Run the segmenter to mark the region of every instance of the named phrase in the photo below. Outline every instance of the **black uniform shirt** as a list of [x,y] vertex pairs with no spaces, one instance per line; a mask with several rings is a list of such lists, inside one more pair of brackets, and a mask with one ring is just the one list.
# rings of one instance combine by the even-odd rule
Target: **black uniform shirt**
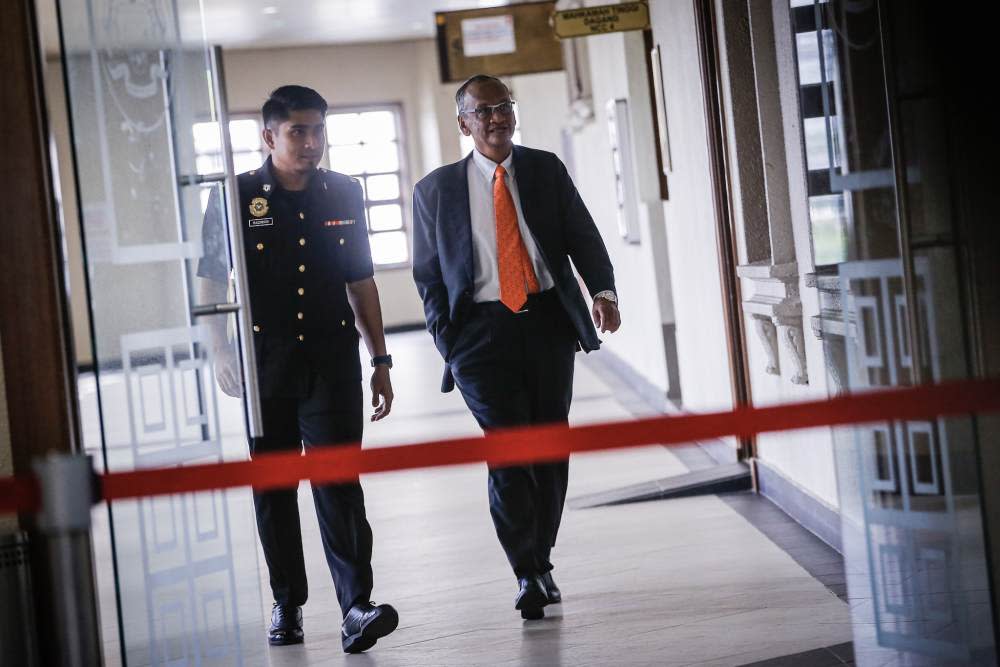
[[[347,299],[346,284],[372,277],[373,271],[361,186],[355,178],[318,168],[305,190],[298,192],[285,191],[274,177],[270,157],[261,168],[239,175],[240,207],[261,396],[303,397],[310,391],[310,370],[315,370],[334,383],[361,380],[357,332],[354,325],[354,315]],[[221,221],[217,189],[208,206],[203,226],[204,255],[199,262],[198,276],[225,283],[229,274],[225,228]]]

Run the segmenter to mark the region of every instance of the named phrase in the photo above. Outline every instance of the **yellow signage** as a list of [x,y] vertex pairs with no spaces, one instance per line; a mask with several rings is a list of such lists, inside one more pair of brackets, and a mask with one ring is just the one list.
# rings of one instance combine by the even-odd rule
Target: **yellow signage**
[[647,2],[642,1],[572,9],[554,12],[551,21],[555,33],[560,39],[589,36],[614,32],[641,30],[649,28],[649,14]]

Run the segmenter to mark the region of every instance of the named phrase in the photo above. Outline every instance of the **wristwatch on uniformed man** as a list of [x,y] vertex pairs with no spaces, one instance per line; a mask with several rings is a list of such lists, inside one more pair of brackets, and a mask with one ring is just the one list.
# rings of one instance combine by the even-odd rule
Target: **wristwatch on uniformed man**
[[595,299],[601,298],[606,300],[613,304],[617,305],[618,301],[617,297],[614,291],[610,290],[606,290],[596,294],[593,298]]
[[371,361],[371,365],[373,368],[380,364],[386,365],[387,367],[391,369],[393,365],[392,356],[387,354],[387,355],[376,356],[372,357]]

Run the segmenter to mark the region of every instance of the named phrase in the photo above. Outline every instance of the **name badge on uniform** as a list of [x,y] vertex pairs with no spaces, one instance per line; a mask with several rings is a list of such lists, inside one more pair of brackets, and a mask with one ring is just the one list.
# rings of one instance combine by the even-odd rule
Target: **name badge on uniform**
[[249,219],[249,227],[252,228],[267,226],[273,226],[273,218],[260,218],[258,219]]
[[351,225],[355,224],[355,219],[342,219],[340,220],[328,220],[323,223],[324,227],[333,227],[345,225]]

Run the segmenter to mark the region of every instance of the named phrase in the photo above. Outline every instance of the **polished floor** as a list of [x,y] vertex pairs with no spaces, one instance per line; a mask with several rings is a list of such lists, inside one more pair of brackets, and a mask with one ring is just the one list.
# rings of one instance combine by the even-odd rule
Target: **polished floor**
[[[222,575],[233,595],[223,601],[204,595],[203,609],[216,602],[234,615],[223,628],[204,628],[185,616],[149,618],[149,609],[180,609],[180,604],[157,603],[149,560],[159,544],[166,555],[172,538],[162,531],[151,541],[136,540],[170,516],[169,507],[119,505],[112,514],[126,651],[120,651],[108,511],[95,509],[95,546],[107,664],[120,664],[123,652],[129,664],[360,665],[739,665],[839,646],[852,638],[849,609],[843,600],[752,524],[729,502],[714,496],[567,511],[554,557],[565,603],[549,608],[545,620],[525,623],[512,608],[516,585],[496,540],[488,515],[485,466],[475,465],[368,476],[363,479],[375,542],[375,600],[394,603],[400,614],[400,628],[364,656],[343,656],[339,639],[340,616],[323,556],[309,493],[299,489],[311,598],[305,608],[305,645],[269,649],[263,641],[270,596],[245,491],[186,501],[184,516],[212,517],[212,526],[196,529],[206,536],[223,523],[229,559]],[[439,394],[440,362],[426,334],[415,332],[391,336],[397,399],[391,418],[366,428],[366,446],[376,447],[479,432],[458,394]],[[688,471],[684,464],[665,447],[647,447],[633,450],[577,456],[571,460],[570,498]],[[631,413],[588,363],[577,363],[573,423],[628,419]],[[127,432],[128,415],[112,409],[115,383],[102,381],[105,431],[112,445]],[[237,406],[224,402],[219,408],[228,457],[240,455],[242,444]],[[81,383],[88,444],[99,443],[93,381]],[[226,650],[209,650],[216,629]],[[154,647],[149,636],[169,637]]]

